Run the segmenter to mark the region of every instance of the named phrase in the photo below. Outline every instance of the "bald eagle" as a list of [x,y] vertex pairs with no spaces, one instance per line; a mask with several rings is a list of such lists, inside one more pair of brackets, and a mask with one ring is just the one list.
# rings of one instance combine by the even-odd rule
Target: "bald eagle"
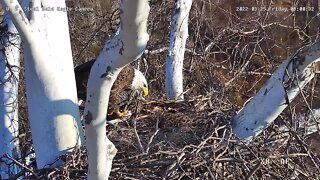
[[[144,75],[138,70],[134,68],[130,65],[126,65],[119,74],[111,89],[108,107],[108,119],[122,118],[128,114],[127,110],[123,112],[120,109],[120,95],[123,91],[127,91],[131,90],[141,92],[145,98],[149,93],[147,81]],[[89,75],[91,68],[95,61],[96,60],[92,60],[78,66],[74,68],[76,78],[77,90],[78,98],[84,101],[86,100],[86,95],[87,83]]]

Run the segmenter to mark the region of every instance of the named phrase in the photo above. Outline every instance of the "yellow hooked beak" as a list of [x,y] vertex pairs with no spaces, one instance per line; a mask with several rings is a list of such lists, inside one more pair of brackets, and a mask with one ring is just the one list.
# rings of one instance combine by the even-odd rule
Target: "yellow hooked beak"
[[144,98],[145,97],[149,94],[147,93],[149,92],[147,87],[143,87],[142,90]]

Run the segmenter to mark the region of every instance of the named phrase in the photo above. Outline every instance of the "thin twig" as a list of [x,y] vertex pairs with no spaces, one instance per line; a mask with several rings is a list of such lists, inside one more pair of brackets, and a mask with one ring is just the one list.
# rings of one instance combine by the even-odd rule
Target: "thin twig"
[[157,118],[156,126],[156,130],[150,138],[150,139],[147,146],[146,153],[147,155],[149,152],[151,143],[152,143],[154,138],[157,134],[159,131],[159,118]]
[[6,153],[3,157],[8,159],[12,161],[23,169],[24,169],[31,173],[37,178],[38,178],[40,177],[36,174],[38,173],[36,173],[31,169],[18,161],[13,158],[7,154]]

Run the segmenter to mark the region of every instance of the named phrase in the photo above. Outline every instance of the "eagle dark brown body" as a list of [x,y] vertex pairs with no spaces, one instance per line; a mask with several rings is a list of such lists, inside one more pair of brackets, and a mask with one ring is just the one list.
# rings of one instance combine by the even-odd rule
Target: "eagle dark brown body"
[[[122,69],[112,87],[109,100],[108,111],[108,115],[110,115],[114,116],[113,113],[115,113],[119,112],[120,95],[122,91],[130,90],[131,85],[134,77],[134,70],[133,66],[129,65],[128,65]],[[83,100],[84,102],[86,99],[86,95],[87,83],[89,75],[91,68],[95,61],[96,60],[92,60],[78,66],[74,69],[75,73],[77,88],[77,90],[78,98]]]

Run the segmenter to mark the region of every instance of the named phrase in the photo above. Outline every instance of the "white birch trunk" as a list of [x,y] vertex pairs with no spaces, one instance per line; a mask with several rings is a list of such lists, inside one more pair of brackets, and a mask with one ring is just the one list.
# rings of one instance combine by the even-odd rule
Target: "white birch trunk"
[[[70,151],[75,146],[80,144],[79,140],[82,136],[82,130],[80,122],[79,110],[77,104],[76,85],[74,75],[71,49],[68,26],[67,13],[56,8],[65,8],[65,0],[57,0],[53,1],[47,0],[35,0],[30,3],[35,9],[31,11],[28,19],[21,8],[20,4],[15,0],[1,0],[5,7],[9,7],[12,19],[17,28],[22,39],[24,51],[27,100],[29,117],[32,132],[33,144],[35,150],[38,169],[49,165],[56,166],[61,164],[56,158]],[[41,7],[46,8],[55,8],[42,11]]]
[[[20,37],[15,27],[12,22],[9,18],[7,13],[5,13],[4,20],[4,25],[2,31],[4,33],[1,38],[1,43],[0,64],[0,109],[0,157],[6,154],[16,159],[20,157],[18,136],[18,95],[19,72],[20,70]],[[3,158],[4,162],[0,162],[0,180],[1,178],[5,179],[17,173],[18,167],[14,165],[9,166],[5,163],[12,163],[9,161],[5,161],[7,160]]]
[[232,124],[233,131],[239,140],[248,142],[258,135],[271,124],[296,96],[301,90],[314,76],[316,66],[316,62],[318,62],[320,57],[320,41],[299,51],[290,59],[283,62],[257,94],[234,118]]
[[84,120],[86,136],[86,145],[88,153],[89,168],[88,169],[88,180],[97,180],[108,179],[112,165],[112,161],[117,151],[117,150],[113,144],[106,136],[106,117],[110,92],[112,86],[119,73],[124,66],[139,57],[144,51],[149,38],[147,31],[147,20],[149,13],[149,9],[148,0],[122,0],[120,6],[120,14],[121,22],[119,35],[116,35],[106,43],[99,55],[91,70],[88,81],[87,97],[84,114]]
[[183,92],[183,65],[186,41],[188,36],[188,18],[192,3],[192,0],[177,0],[175,9],[171,20],[170,41],[168,53],[166,60],[166,72],[165,85],[167,97],[171,99],[182,100],[184,99]]

